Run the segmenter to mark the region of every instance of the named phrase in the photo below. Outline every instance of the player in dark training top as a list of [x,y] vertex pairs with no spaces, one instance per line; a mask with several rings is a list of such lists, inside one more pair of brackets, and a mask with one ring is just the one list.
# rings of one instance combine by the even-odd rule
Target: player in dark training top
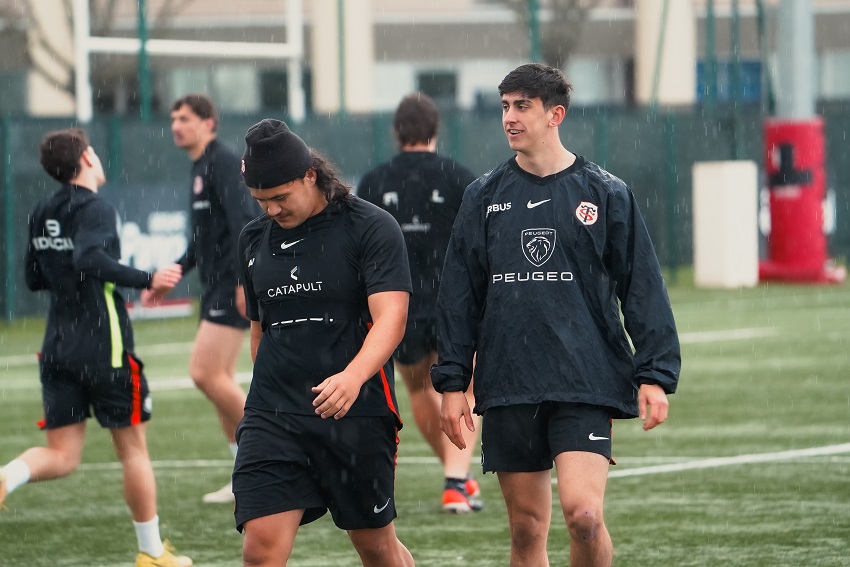
[[[393,121],[393,130],[400,152],[388,162],[380,165],[363,176],[358,185],[357,196],[387,210],[398,222],[404,234],[409,258],[413,287],[405,336],[394,355],[395,362],[408,390],[413,415],[422,434],[442,463],[445,477],[442,504],[444,510],[459,513],[481,510],[480,490],[477,481],[469,476],[472,454],[476,444],[476,432],[467,439],[467,447],[462,450],[454,446],[440,430],[440,397],[431,384],[429,370],[437,360],[437,337],[435,309],[440,277],[451,229],[465,189],[476,177],[459,163],[436,153],[439,113],[433,101],[423,93],[414,93],[403,98],[396,110]],[[474,404],[471,387],[467,392],[469,405]]]
[[237,432],[239,447],[233,475],[236,528],[244,530],[243,561],[251,565],[281,565],[289,559],[299,525],[310,523],[330,510],[335,525],[346,530],[364,565],[413,566],[413,558],[395,534],[394,474],[399,420],[393,384],[392,353],[403,336],[411,286],[404,241],[397,223],[386,212],[351,195],[329,163],[278,120],[265,119],[248,130],[242,170],[247,187],[267,214],[248,224],[239,237],[238,258],[242,268],[247,310],[251,323],[251,348],[255,366],[244,417]]
[[98,189],[106,182],[103,167],[83,130],[74,128],[47,133],[40,144],[41,162],[46,172],[63,185],[52,195],[39,202],[29,219],[29,238],[24,268],[27,285],[32,291],[50,291],[50,308],[39,360],[47,447],[31,447],[0,470],[0,506],[8,495],[25,483],[51,480],[72,474],[82,458],[87,419],[94,414],[101,426],[110,430],[116,454],[122,463],[125,501],[130,509],[138,541],[137,567],[185,567],[193,564],[190,558],[176,555],[160,537],[155,478],[147,448],[146,429],[152,406],[141,362],[135,355],[132,327],[118,286],[166,292],[180,279],[181,268],[174,264],[151,274],[121,264],[116,210],[98,195]]
[[[190,375],[195,383],[214,405],[232,453],[236,455],[235,430],[242,417],[246,393],[235,380],[236,363],[249,323],[245,316],[244,295],[239,279],[239,271],[236,261],[236,244],[239,233],[247,223],[261,214],[260,209],[247,193],[240,175],[240,161],[237,155],[215,137],[219,119],[212,102],[201,94],[190,94],[179,99],[172,104],[171,127],[175,145],[184,150],[192,161],[190,193],[192,229],[188,249],[178,261],[186,273],[197,266],[201,287],[200,321],[190,360]],[[233,503],[232,488],[229,483],[218,490],[205,494],[202,501],[209,503]],[[142,297],[149,304],[157,299],[152,293]]]
[[680,352],[675,323],[656,255],[633,194],[622,181],[595,164],[564,149],[558,131],[568,109],[571,87],[560,70],[539,64],[526,64],[509,73],[499,86],[504,131],[515,156],[478,179],[467,190],[452,233],[439,294],[440,357],[431,374],[436,390],[443,393],[443,429],[453,442],[462,447],[461,424],[472,425],[470,410],[463,392],[469,385],[475,355],[475,412],[482,415],[482,459],[484,471],[496,472],[507,507],[511,537],[511,565],[547,565],[547,532],[551,514],[551,467],[557,467],[559,497],[570,536],[571,565],[610,566],[613,546],[603,519],[603,501],[611,451],[611,419],[641,417],[646,431],[667,420],[668,396],[676,390],[680,366]]

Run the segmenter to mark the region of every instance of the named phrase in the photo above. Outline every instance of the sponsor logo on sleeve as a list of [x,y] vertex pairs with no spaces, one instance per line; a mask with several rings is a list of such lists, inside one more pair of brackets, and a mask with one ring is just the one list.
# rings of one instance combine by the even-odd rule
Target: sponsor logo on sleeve
[[485,218],[489,216],[491,213],[504,212],[510,210],[512,203],[508,202],[506,203],[499,203],[488,205],[486,213]]

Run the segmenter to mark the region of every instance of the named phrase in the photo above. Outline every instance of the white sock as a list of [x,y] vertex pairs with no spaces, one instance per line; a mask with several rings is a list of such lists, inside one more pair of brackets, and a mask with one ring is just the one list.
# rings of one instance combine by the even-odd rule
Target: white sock
[[235,461],[235,459],[237,454],[238,447],[237,443],[233,442],[232,441],[229,445]]
[[145,522],[133,522],[137,537],[139,550],[155,558],[161,557],[165,550],[161,539],[159,527],[159,515],[150,520]]
[[7,495],[12,493],[15,490],[29,481],[31,477],[31,472],[28,466],[25,462],[18,459],[14,459],[2,468],[4,474],[6,478],[6,485]]

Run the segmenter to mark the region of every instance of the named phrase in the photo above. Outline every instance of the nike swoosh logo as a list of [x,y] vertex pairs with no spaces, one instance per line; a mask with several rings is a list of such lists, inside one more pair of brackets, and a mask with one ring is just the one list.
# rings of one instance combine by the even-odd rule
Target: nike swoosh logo
[[305,239],[301,239],[290,243],[283,242],[281,245],[281,249],[287,249],[304,240]]
[[588,437],[588,439],[592,441],[601,440],[605,440],[609,439],[609,437],[605,437],[597,436],[595,435],[591,432]]
[[388,505],[390,501],[390,499],[388,499],[386,503],[381,507],[379,508],[376,504],[374,507],[373,512],[377,514],[383,511]]
[[527,206],[528,210],[536,207],[547,202],[551,201],[551,199],[546,199],[532,204],[531,200],[528,201]]

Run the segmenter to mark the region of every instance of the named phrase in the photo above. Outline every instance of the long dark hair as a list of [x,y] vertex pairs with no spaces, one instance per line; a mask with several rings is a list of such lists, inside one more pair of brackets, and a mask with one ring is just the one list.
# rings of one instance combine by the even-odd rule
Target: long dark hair
[[313,157],[311,168],[315,170],[317,175],[316,185],[327,199],[329,203],[334,202],[338,203],[348,201],[353,198],[351,186],[347,184],[340,178],[341,174],[334,164],[325,156],[311,147],[311,153]]

